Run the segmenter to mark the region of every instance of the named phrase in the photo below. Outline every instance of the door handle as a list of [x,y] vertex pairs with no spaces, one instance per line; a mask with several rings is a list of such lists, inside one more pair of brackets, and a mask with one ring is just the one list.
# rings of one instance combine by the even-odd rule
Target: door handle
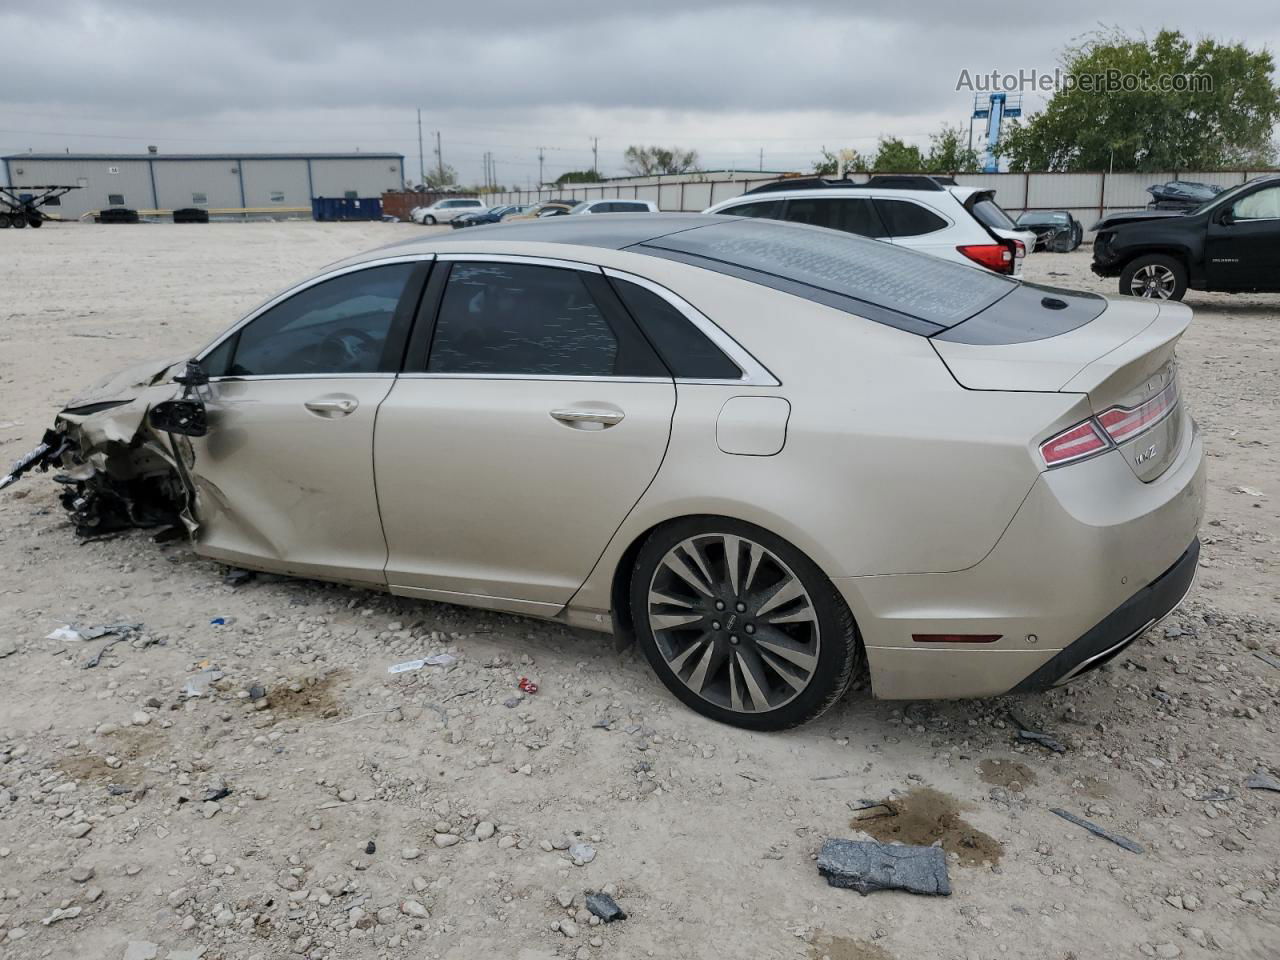
[[356,410],[359,402],[354,398],[325,398],[308,401],[303,405],[310,411],[323,416],[332,417],[345,416]]
[[550,412],[551,417],[569,426],[581,429],[605,428],[615,425],[624,419],[624,413],[620,410],[604,408],[579,407],[554,410]]

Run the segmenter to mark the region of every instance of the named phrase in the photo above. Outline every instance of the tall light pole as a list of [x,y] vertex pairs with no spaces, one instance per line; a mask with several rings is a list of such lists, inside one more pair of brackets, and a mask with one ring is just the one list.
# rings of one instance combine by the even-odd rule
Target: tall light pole
[[419,148],[419,163],[420,169],[419,186],[425,182],[425,172],[421,109],[419,108],[417,112],[418,144]]
[[597,176],[599,175],[598,158],[598,137],[593,137],[593,165],[592,170]]
[[544,182],[544,177],[543,173],[544,165],[544,148],[540,145],[538,149],[539,173],[539,188],[541,188]]
[[444,166],[441,147],[441,135],[439,131],[436,131],[436,146],[435,150],[438,164],[438,186],[445,186],[444,181],[445,177],[444,172]]

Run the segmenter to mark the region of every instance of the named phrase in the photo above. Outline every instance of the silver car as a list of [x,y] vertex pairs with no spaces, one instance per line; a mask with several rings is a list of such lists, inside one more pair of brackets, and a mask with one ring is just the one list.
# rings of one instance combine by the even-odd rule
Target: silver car
[[170,523],[184,527],[199,554],[232,564],[564,622],[636,637],[661,681],[689,706],[715,719],[759,730],[787,727],[821,715],[864,671],[879,698],[967,697],[1046,689],[1111,658],[1182,600],[1195,572],[1204,493],[1202,441],[1180,395],[1173,350],[1192,317],[1187,306],[1052,290],[848,234],[788,223],[702,215],[620,215],[493,225],[381,249],[340,263],[274,297],[187,358],[143,365],[108,379],[63,409],[44,441],[0,486],[33,468],[54,465],[64,474],[65,502],[82,532]]

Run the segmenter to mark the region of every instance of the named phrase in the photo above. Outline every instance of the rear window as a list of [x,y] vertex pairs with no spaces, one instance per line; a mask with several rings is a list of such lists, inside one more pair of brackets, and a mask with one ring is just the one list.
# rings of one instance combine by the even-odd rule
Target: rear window
[[652,240],[631,249],[672,257],[778,289],[926,336],[957,324],[992,305],[1016,287],[1016,282],[990,272],[847,233],[766,220],[740,220],[699,227]]
[[834,229],[866,237],[879,238],[887,236],[886,230],[881,222],[871,199],[865,198],[793,198],[788,201],[784,219],[790,222],[802,223]]
[[739,380],[743,372],[683,314],[660,296],[632,282],[613,278],[611,283],[628,311],[666,364],[674,377],[688,379]]
[[1016,225],[1006,212],[992,199],[984,198],[976,202],[969,208],[972,213],[981,223],[990,228],[1008,230],[1016,229]]
[[775,199],[740,204],[720,211],[723,215],[730,216],[757,218],[777,219],[781,217],[783,201]]

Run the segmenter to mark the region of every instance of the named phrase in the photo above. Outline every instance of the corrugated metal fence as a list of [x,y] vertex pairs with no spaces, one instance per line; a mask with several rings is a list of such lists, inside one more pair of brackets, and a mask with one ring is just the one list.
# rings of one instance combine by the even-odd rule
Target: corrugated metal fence
[[[1174,179],[1232,186],[1272,170],[1233,170],[1200,172],[1172,171],[1141,173],[1046,173],[956,174],[957,183],[995,189],[997,202],[1013,216],[1028,210],[1069,210],[1089,230],[1099,217],[1111,212],[1144,208],[1151,199],[1145,188]],[[598,184],[579,184],[485,195],[486,204],[528,203],[557,198],[576,200],[622,197],[654,201],[665,212],[699,212],[714,204],[738,196],[759,185],[782,179],[776,176],[752,177],[749,173],[731,174],[692,174],[611,180]],[[867,174],[852,176],[854,180],[865,181]]]

